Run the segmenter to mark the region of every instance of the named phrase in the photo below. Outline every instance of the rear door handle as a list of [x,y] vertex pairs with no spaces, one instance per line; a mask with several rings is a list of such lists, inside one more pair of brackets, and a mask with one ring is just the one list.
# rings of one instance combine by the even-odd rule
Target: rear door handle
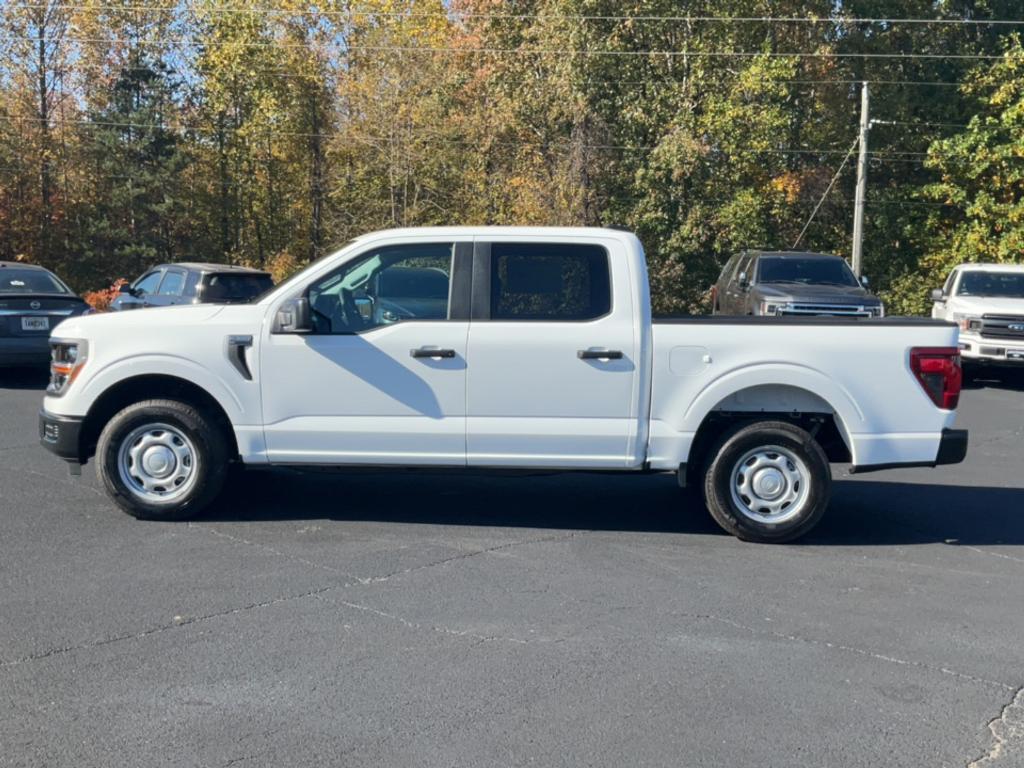
[[449,359],[454,358],[456,354],[454,349],[443,349],[424,347],[410,350],[410,353],[413,358],[442,358]]
[[623,358],[623,353],[618,350],[596,349],[584,349],[578,350],[577,355],[579,359],[583,360],[604,359],[615,360]]

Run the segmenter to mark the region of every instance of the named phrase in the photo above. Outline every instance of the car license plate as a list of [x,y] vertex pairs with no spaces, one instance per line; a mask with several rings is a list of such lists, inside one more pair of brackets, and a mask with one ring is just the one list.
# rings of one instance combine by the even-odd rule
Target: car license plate
[[1006,355],[1007,359],[1014,360],[1024,360],[1024,350],[1007,350]]
[[23,331],[49,331],[49,317],[23,317],[21,320],[21,326]]

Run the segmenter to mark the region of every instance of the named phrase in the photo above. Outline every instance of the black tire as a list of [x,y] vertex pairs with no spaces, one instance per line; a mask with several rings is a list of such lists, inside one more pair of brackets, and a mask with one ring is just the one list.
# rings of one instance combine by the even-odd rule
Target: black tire
[[[745,541],[764,543],[782,543],[792,541],[808,533],[820,520],[828,505],[831,489],[831,472],[828,460],[821,447],[808,432],[790,423],[779,421],[760,421],[738,425],[721,437],[708,454],[703,486],[706,506],[714,519],[724,530]],[[755,519],[761,515],[747,513],[733,495],[733,473],[744,456],[758,448],[771,446],[784,449],[802,462],[806,486],[785,481],[787,490],[791,487],[800,491],[797,509],[781,510],[779,522]],[[738,487],[736,497],[746,498]]]
[[[153,399],[132,404],[119,412],[106,424],[99,438],[96,455],[97,475],[109,495],[126,513],[139,519],[169,521],[188,519],[197,515],[214,500],[222,489],[228,470],[230,456],[227,438],[220,424],[192,405],[175,400]],[[119,466],[121,446],[133,433],[147,425],[168,425],[181,432],[191,444],[195,457],[187,488],[181,495],[167,501],[151,501],[141,497],[123,478]]]

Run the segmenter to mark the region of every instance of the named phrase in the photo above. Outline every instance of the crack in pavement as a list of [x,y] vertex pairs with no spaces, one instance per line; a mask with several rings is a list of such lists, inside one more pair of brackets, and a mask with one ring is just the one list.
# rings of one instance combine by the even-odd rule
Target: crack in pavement
[[1005,758],[1013,758],[1020,755],[1011,755],[1009,750],[1024,752],[1024,685],[1016,689],[1009,703],[1005,705],[998,716],[990,721],[987,726],[993,737],[993,743],[987,753],[967,763],[967,768],[979,768],[986,766],[999,764]]
[[[326,593],[356,586],[380,583],[397,576],[447,564],[452,562],[528,544],[552,542],[573,538],[589,531],[575,531],[568,535],[527,539],[466,553],[374,578],[355,577],[352,581],[324,586],[301,593],[279,597],[205,615],[183,618],[136,633],[131,633],[75,645],[53,648],[15,659],[0,661],[0,669],[7,668],[72,652],[91,649],[126,641],[143,639],[167,631],[211,620],[239,614],[284,603],[319,596]],[[262,546],[249,541],[225,535],[229,539],[254,546]],[[352,604],[353,608],[361,608],[375,613],[370,607]],[[458,635],[460,631],[452,630],[446,634]],[[479,639],[486,636],[467,634]],[[279,553],[283,557],[290,557],[285,553]],[[396,616],[388,617],[394,619],[400,619]],[[212,529],[201,529],[208,532]]]
[[925,662],[905,659],[831,641],[758,628],[713,615],[704,614],[693,617],[722,623],[754,634],[771,636],[789,641],[819,646],[834,650],[851,653],[881,661],[898,665],[914,667],[942,674],[966,681],[1011,691],[1017,690],[1013,686],[997,681],[975,676],[945,667],[932,665]]
[[959,542],[948,541],[945,543],[957,546],[961,546],[974,552],[990,556],[1009,560],[1024,563],[1024,558],[1015,557],[1010,555],[963,544]]
[[368,578],[362,583],[371,584],[383,583],[395,577],[447,564],[453,562],[468,559],[479,555],[497,552],[528,544],[565,541],[592,532],[591,530],[575,530],[563,535],[539,537],[512,542],[483,549],[460,553],[437,561],[396,571],[381,576]]
[[326,571],[347,577],[359,583],[365,583],[367,579],[334,567],[306,559],[299,556],[287,553],[265,544],[234,536],[211,527],[207,527],[190,521],[186,526],[190,529],[202,531],[216,537],[226,539],[236,543],[250,546],[267,552],[273,555],[313,568]]
[[406,627],[413,629],[427,629],[440,634],[459,637],[467,637],[478,641],[474,646],[482,642],[501,641],[523,645],[530,644],[527,640],[512,637],[483,635],[466,630],[458,630],[453,628],[437,625],[428,625],[412,621],[400,616],[364,605],[347,601],[337,601],[341,605],[391,620],[396,621]]
[[76,489],[83,489],[107,499],[106,493],[83,482],[77,482],[73,480],[69,480],[67,476],[58,477],[34,470],[26,468],[0,467],[0,470],[10,472],[14,474],[26,474],[42,478],[50,482],[54,482],[73,487]]
[[136,633],[121,635],[81,644],[50,649],[16,659],[0,662],[0,668],[5,668],[81,650],[87,650],[126,641],[146,638],[167,631],[214,619],[242,613],[286,602],[308,598],[345,585],[335,585],[320,588],[297,594],[289,595],[209,614],[199,616],[178,618],[170,623],[161,625]]

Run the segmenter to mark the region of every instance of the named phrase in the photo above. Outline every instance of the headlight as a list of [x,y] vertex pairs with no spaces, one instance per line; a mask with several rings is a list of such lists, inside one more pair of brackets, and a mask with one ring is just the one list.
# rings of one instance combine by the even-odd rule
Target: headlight
[[781,306],[778,302],[762,301],[760,304],[760,315],[769,315],[773,316],[778,314]]
[[953,321],[957,323],[962,331],[979,331],[982,326],[982,321],[979,316],[961,313],[953,313]]
[[59,396],[63,394],[79,374],[86,361],[88,346],[84,340],[62,339],[54,339],[50,341],[51,352],[50,381],[46,392],[52,396]]

